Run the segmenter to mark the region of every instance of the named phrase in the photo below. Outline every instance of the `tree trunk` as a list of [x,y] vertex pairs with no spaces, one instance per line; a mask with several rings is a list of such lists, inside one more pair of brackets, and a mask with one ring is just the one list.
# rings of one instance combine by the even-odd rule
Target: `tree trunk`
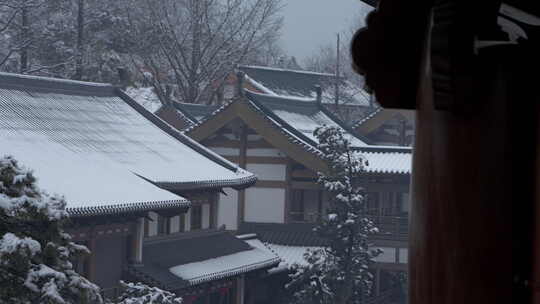
[[24,44],[21,50],[20,55],[20,73],[25,73],[28,69],[28,44],[30,40],[29,33],[30,35],[29,22],[29,8],[25,5],[24,5],[21,12],[21,20],[22,38],[21,40]]
[[78,0],[78,4],[77,27],[77,43],[76,68],[74,78],[78,80],[82,80],[83,74],[83,60],[84,44],[84,40],[85,4],[84,0]]
[[201,40],[201,20],[202,16],[201,5],[201,0],[192,0],[191,6],[192,10],[192,32],[191,30],[192,41],[191,64],[188,83],[188,102],[193,103],[197,103],[199,93],[199,89],[198,72],[200,66]]

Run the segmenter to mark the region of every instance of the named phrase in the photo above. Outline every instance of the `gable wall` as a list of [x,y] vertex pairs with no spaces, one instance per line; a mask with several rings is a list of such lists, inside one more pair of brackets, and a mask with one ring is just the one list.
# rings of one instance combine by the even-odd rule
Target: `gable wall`
[[247,128],[244,133],[239,129],[246,127],[234,122],[221,129],[212,137],[201,142],[213,151],[251,172],[255,173],[258,177],[258,181],[254,186],[242,191],[237,191],[230,189],[226,189],[227,195],[221,194],[218,209],[218,226],[224,225],[231,230],[237,229],[239,220],[273,223],[283,223],[285,219],[285,211],[287,168],[288,159],[285,154],[268,143],[254,131]]

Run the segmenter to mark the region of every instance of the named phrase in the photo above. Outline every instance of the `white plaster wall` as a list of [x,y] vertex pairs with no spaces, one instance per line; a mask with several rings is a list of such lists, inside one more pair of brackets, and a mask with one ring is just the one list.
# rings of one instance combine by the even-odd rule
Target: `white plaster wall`
[[203,204],[202,207],[202,229],[206,229],[210,228],[210,204]]
[[409,213],[410,208],[409,199],[409,193],[402,193],[402,202],[401,211],[404,212]]
[[247,170],[254,173],[258,176],[258,180],[273,181],[285,181],[286,177],[286,164],[247,164]]
[[284,153],[277,149],[267,148],[258,148],[254,149],[247,149],[246,154],[247,156],[268,157],[283,157],[287,156]]
[[191,210],[189,210],[185,215],[185,227],[184,231],[186,232],[191,230],[190,224],[191,225],[190,221],[191,217]]
[[238,191],[231,189],[224,189],[224,192],[228,195],[220,194],[218,204],[218,227],[225,225],[227,230],[237,230],[238,208]]
[[149,212],[148,215],[152,220],[153,221],[148,220],[149,225],[148,226],[148,234],[149,236],[153,236],[157,235],[157,224],[158,216],[157,214],[153,212]]
[[170,232],[172,233],[176,233],[180,231],[180,216],[175,216],[170,219]]
[[284,223],[285,190],[277,188],[248,188],[246,191],[245,214],[245,220],[249,222],[278,223]]
[[375,261],[379,262],[390,263],[395,263],[396,261],[396,250],[395,248],[385,247],[380,247],[381,250],[383,250],[383,253],[376,257],[375,260]]
[[408,249],[406,248],[400,248],[399,251],[399,263],[403,263],[407,264],[408,262]]
[[234,148],[220,147],[210,147],[211,150],[216,153],[222,156],[238,156],[239,154],[239,149]]

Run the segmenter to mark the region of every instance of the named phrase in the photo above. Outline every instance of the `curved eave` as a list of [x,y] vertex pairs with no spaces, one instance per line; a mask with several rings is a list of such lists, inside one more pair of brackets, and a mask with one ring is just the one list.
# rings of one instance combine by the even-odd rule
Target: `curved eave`
[[114,204],[94,206],[71,207],[67,207],[66,210],[72,217],[87,217],[107,215],[123,214],[145,212],[156,210],[180,208],[187,210],[192,204],[186,199],[180,199],[178,200],[156,201],[140,202],[134,203]]
[[171,181],[159,182],[154,183],[161,188],[171,191],[187,191],[209,189],[216,189],[229,187],[233,188],[237,190],[241,190],[249,187],[255,184],[258,179],[256,175],[251,174],[237,179],[215,180],[204,181],[190,182],[175,182]]
[[227,269],[229,270],[209,274],[188,280],[189,284],[192,286],[211,281],[218,280],[230,277],[237,276],[249,272],[261,269],[274,267],[280,264],[281,259],[278,257],[268,260],[232,269]]

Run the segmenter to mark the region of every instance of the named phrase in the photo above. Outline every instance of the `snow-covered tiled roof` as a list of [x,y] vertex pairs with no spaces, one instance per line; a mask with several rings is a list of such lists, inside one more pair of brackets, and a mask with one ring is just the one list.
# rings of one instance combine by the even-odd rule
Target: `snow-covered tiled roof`
[[368,164],[364,169],[368,172],[373,173],[400,174],[410,174],[412,167],[412,152],[410,148],[406,147],[401,147],[389,148],[391,147],[377,148],[375,145],[370,147],[361,149],[359,153],[367,160]]
[[153,87],[128,87],[126,89],[126,93],[151,113],[155,113],[162,105],[162,104],[157,95],[154,91]]
[[294,264],[305,265],[306,263],[304,258],[304,254],[309,250],[315,250],[323,247],[318,246],[299,246],[283,245],[266,242],[261,241],[256,234],[250,234],[246,235],[242,235],[236,236],[244,240],[253,247],[266,251],[279,257],[281,261],[278,267],[288,267]]
[[295,246],[280,245],[276,244],[268,243],[266,245],[271,251],[275,253],[280,257],[282,262],[279,266],[290,266],[294,264],[304,265],[308,264],[304,258],[304,254],[309,250],[315,250],[323,247],[317,247]]
[[266,120],[269,126],[276,129],[292,143],[300,146],[308,152],[319,157],[323,156],[317,148],[318,144],[317,140],[313,135],[313,131],[318,127],[325,125],[338,127],[342,130],[352,143],[355,148],[365,152],[370,165],[365,170],[370,173],[407,174],[411,172],[411,147],[377,146],[369,144],[366,138],[361,136],[344,124],[340,120],[314,100],[308,102],[277,96],[260,94],[245,90],[245,98],[236,99],[215,110],[206,120],[188,128],[185,132],[189,134],[212,120],[221,113],[229,109],[234,105],[239,103],[255,112],[259,119]]
[[[259,90],[265,94],[290,98],[298,98],[299,101],[308,101],[316,97],[315,87],[319,85],[322,89],[322,102],[331,104],[335,102],[335,86],[336,76],[332,74],[286,69],[258,66],[240,66],[239,70],[243,72],[247,75],[246,80]],[[349,105],[362,106],[370,106],[370,95],[363,89],[354,85],[340,77],[340,103]]]
[[94,208],[131,205],[135,206],[155,201],[164,202],[181,201],[185,204],[184,200],[156,187],[155,185],[174,191],[205,187],[240,187],[253,183],[256,178],[252,174],[240,169],[172,128],[114,87],[106,85],[0,73],[0,153],[12,155],[24,165],[34,169],[42,187],[48,191],[67,195],[68,208]]
[[357,129],[358,128],[365,123],[370,120],[378,114],[384,110],[385,109],[378,107],[380,108],[376,108],[354,124],[352,127],[353,129]]
[[261,269],[274,267],[278,265],[280,261],[277,255],[258,246],[254,246],[248,241],[244,241],[225,231],[203,231],[180,234],[172,238],[157,239],[146,241],[143,247],[143,265],[136,267],[132,267],[131,272],[144,282],[170,289],[177,289],[234,276]]
[[293,99],[277,96],[273,96],[246,91],[246,95],[249,100],[253,102],[274,119],[283,127],[298,135],[300,139],[305,141],[316,147],[318,140],[313,134],[315,129],[324,125],[337,127],[342,129],[354,146],[362,147],[368,145],[364,141],[348,131],[344,125],[339,122],[337,118],[323,107],[318,105],[315,99],[308,102],[300,101]]
[[192,285],[198,284],[213,280],[220,279],[241,274],[255,270],[276,265],[279,260],[278,256],[266,250],[258,248],[252,248],[252,249],[214,258],[202,261],[175,266],[169,269],[171,273],[187,281]]
[[212,113],[220,107],[217,105],[206,105],[200,104],[180,103],[176,102],[172,104],[177,110],[181,111],[182,114],[187,116],[194,120],[195,123],[201,121]]

